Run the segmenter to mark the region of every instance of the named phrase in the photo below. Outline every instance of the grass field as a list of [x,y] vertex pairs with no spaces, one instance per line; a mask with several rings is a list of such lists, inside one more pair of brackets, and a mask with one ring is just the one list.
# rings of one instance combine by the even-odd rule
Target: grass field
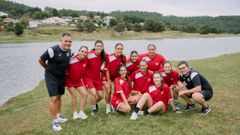
[[141,32],[127,31],[119,33],[113,30],[98,29],[92,33],[82,32],[78,32],[74,27],[62,26],[41,26],[43,27],[25,29],[24,34],[20,36],[16,36],[12,31],[12,33],[8,32],[0,31],[0,43],[7,42],[22,42],[43,41],[55,41],[59,40],[59,38],[62,32],[68,32],[72,33],[73,37],[73,40],[87,40],[106,39],[110,40],[117,39],[119,40],[124,39],[152,39],[173,38],[194,38],[198,37],[202,38],[219,37],[232,37],[234,36],[239,38],[240,34],[209,34],[203,35],[205,34],[191,33],[187,33],[176,31],[168,31],[153,33],[155,32],[149,32],[143,31]]
[[[158,135],[162,134],[167,135],[173,134],[184,135],[193,135],[197,134],[208,135],[239,135],[240,131],[240,109],[239,105],[240,85],[240,53],[235,53],[237,54],[226,55],[215,58],[205,59],[201,60],[189,61],[190,65],[196,70],[202,73],[207,78],[214,88],[214,95],[209,104],[211,105],[212,111],[206,116],[200,116],[198,113],[200,109],[198,105],[198,109],[191,112],[185,112],[181,114],[176,114],[170,111],[162,115],[146,116],[140,116],[137,121],[129,121],[130,114],[123,115],[117,114],[111,114],[109,115],[105,114],[105,102],[100,102],[100,111],[98,116],[94,117],[90,115],[90,106],[88,101],[87,110],[87,115],[90,117],[86,120],[72,120],[72,116],[69,93],[67,91],[63,99],[63,104],[62,113],[69,119],[68,123],[62,124],[63,131],[56,133],[51,130],[50,114],[48,108],[49,99],[45,85],[43,80],[33,91],[17,96],[8,101],[5,107],[0,109],[0,134],[5,135],[13,134],[16,135],[29,135],[33,134],[37,135],[66,134],[70,135],[81,134],[85,134],[89,135],[94,134],[120,134],[143,135],[147,134],[152,135]],[[182,106],[185,104],[182,99],[180,101]],[[176,65],[177,61],[173,63]]]

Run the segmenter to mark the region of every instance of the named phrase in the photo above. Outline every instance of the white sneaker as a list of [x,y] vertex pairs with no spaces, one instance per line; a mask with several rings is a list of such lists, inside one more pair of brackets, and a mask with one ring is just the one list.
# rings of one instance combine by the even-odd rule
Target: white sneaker
[[57,117],[56,122],[59,123],[64,123],[68,121],[69,120],[65,118],[60,114],[58,114]]
[[106,114],[111,113],[111,105],[109,104],[107,104],[106,109]]
[[78,115],[79,120],[80,119],[84,119],[83,120],[88,118],[88,116],[82,111],[80,111]]
[[78,113],[76,112],[73,113],[73,118],[74,120],[78,119]]
[[138,114],[136,112],[132,112],[130,119],[131,120],[136,120],[138,118]]
[[137,114],[140,116],[144,115],[144,111],[139,110]]
[[61,125],[56,122],[52,122],[52,129],[55,131],[61,131],[62,129],[62,127],[60,126]]

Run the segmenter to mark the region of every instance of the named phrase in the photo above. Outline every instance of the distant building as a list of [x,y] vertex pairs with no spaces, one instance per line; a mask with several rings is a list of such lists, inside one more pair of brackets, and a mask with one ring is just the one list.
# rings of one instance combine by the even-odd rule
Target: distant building
[[67,25],[68,24],[64,19],[57,17],[49,17],[51,18],[47,18],[43,20],[42,19],[42,24],[45,25],[57,25],[55,24],[62,25]]
[[88,17],[86,16],[79,16],[78,18],[79,20],[84,22],[88,20]]
[[4,12],[0,11],[0,16],[8,16],[8,14]]
[[64,16],[61,18],[65,20],[64,21],[68,22],[72,22],[73,18],[72,16]]
[[101,16],[94,16],[93,20],[97,22],[101,21],[101,19],[102,21]]
[[29,21],[29,26],[30,28],[34,28],[38,27],[38,25],[42,24],[42,22],[38,20],[33,20]]
[[115,19],[115,18],[111,16],[107,16],[102,19],[104,21],[102,22],[106,24],[106,26],[110,26],[109,25],[111,19]]
[[2,22],[5,23],[15,23],[20,21],[18,20],[16,20],[12,18],[4,18]]

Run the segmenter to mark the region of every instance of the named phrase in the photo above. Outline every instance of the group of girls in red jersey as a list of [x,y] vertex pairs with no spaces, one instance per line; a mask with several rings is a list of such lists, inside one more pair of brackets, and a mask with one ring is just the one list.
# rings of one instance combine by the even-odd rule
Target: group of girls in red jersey
[[[79,53],[71,58],[68,69],[66,73],[66,86],[71,96],[71,100],[73,115],[73,119],[86,119],[85,108],[86,105],[88,92],[91,94],[91,114],[96,115],[98,111],[98,102],[105,98],[107,106],[106,107],[106,114],[116,110],[123,113],[127,113],[131,111],[131,106],[136,106],[130,119],[135,120],[139,113],[147,114],[159,111],[164,112],[167,110],[169,102],[173,110],[176,111],[170,91],[171,87],[175,92],[175,96],[173,95],[174,99],[177,99],[177,89],[178,73],[172,69],[172,65],[161,55],[156,52],[156,47],[153,43],[148,45],[148,53],[140,54],[135,50],[130,53],[130,57],[127,59],[123,52],[125,46],[121,43],[117,43],[115,46],[115,52],[111,54],[106,54],[104,50],[104,43],[100,40],[96,40],[93,49],[89,51],[87,47],[83,46],[79,48]],[[82,97],[80,105],[80,112],[77,111],[77,90]],[[148,109],[142,112],[142,110],[145,103]],[[112,86],[114,86],[114,92],[112,93]],[[105,90],[105,97],[104,94],[104,88]]]

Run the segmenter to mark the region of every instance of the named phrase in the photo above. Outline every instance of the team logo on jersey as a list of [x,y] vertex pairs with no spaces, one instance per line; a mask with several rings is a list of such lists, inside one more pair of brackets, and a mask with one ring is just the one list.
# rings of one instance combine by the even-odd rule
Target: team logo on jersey
[[149,60],[150,62],[150,58],[147,56],[143,57],[142,59],[148,62]]
[[120,78],[119,82],[121,85],[125,82],[121,79]]
[[126,67],[128,67],[132,65],[133,65],[133,63],[129,61],[129,62],[126,63]]
[[151,80],[151,78],[148,78],[148,82],[152,81]]
[[137,79],[143,76],[142,73],[138,72],[140,73],[138,73],[135,75],[135,79]]
[[165,94],[164,93],[164,91],[161,91],[161,95]]
[[150,93],[156,90],[157,88],[153,85],[149,87],[149,91]]
[[92,59],[98,57],[93,53],[89,53],[87,56],[88,59]]
[[111,62],[117,59],[114,55],[113,55],[109,57],[109,61]]
[[83,67],[86,67],[86,64],[83,64]]
[[62,53],[58,53],[58,56],[62,56]]
[[160,73],[162,77],[166,77],[167,76],[165,72],[160,72]]
[[154,63],[158,66],[160,64],[158,62]]

